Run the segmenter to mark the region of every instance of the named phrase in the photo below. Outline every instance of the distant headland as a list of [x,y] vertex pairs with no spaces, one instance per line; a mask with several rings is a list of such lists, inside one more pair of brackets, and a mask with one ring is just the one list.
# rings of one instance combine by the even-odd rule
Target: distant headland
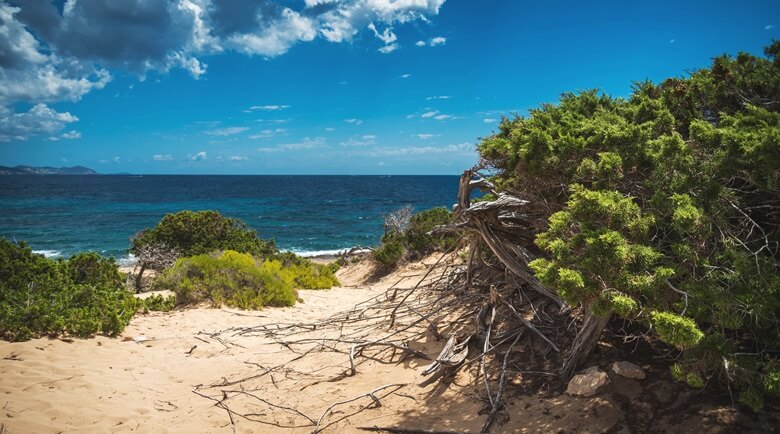
[[58,168],[46,166],[44,167],[37,167],[18,165],[19,166],[12,167],[0,166],[0,175],[95,175],[99,173],[89,168],[83,166],[63,167]]

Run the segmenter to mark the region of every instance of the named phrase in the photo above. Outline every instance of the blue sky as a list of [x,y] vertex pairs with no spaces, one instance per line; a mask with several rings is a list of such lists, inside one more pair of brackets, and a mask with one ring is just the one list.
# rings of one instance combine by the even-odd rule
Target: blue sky
[[496,129],[499,117],[557,100],[562,92],[598,88],[614,96],[628,95],[632,80],[658,80],[708,65],[713,56],[741,51],[756,53],[780,34],[780,1],[715,2],[552,2],[437,0],[320,0],[239,2],[223,0],[71,0],[54,4],[44,0],[0,1],[0,165],[85,165],[102,173],[215,174],[457,174],[478,161],[473,145]]

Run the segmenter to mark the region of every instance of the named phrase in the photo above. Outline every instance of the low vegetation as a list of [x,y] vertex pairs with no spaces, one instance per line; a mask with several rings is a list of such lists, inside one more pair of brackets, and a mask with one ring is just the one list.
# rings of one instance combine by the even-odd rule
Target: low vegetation
[[381,244],[373,252],[374,259],[385,268],[392,268],[405,259],[415,260],[433,252],[446,250],[453,246],[457,239],[455,235],[432,235],[428,234],[434,227],[451,223],[452,213],[444,208],[433,208],[412,215],[410,208],[404,208],[386,216],[386,234],[382,237]]
[[155,289],[175,291],[177,304],[186,304],[204,301],[208,301],[217,306],[225,304],[245,309],[257,309],[267,306],[290,306],[296,302],[296,292],[293,285],[295,276],[290,268],[284,268],[279,260],[259,260],[248,254],[228,250],[218,254],[203,254],[181,259],[154,282]]
[[78,254],[67,260],[53,260],[33,253],[27,245],[0,239],[0,337],[11,340],[24,340],[45,335],[57,335],[65,333],[76,336],[89,336],[98,333],[113,335],[120,333],[142,304],[125,287],[114,261],[93,253]]

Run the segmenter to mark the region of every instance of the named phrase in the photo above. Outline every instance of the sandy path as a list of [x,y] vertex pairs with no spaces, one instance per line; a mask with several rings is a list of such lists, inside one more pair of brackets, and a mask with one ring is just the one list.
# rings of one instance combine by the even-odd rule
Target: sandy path
[[[178,433],[210,432],[311,433],[312,427],[305,418],[270,406],[249,395],[231,398],[231,408],[244,413],[256,413],[255,422],[237,417],[232,425],[226,411],[192,392],[197,385],[215,384],[248,377],[297,357],[295,353],[263,337],[222,334],[222,342],[209,335],[227,328],[314,321],[351,308],[358,303],[381,293],[403,275],[418,273],[425,267],[415,263],[370,285],[362,283],[370,270],[361,264],[339,271],[340,280],[347,286],[325,291],[300,291],[303,302],[291,308],[270,308],[262,311],[198,308],[136,316],[120,338],[68,339],[36,339],[21,343],[0,342],[0,433],[93,433],[121,432]],[[324,419],[328,432],[360,432],[360,426],[388,426],[445,431],[479,432],[485,416],[478,414],[484,405],[474,398],[481,387],[473,369],[461,369],[448,385],[425,383],[419,373],[426,360],[408,359],[400,363],[362,362],[356,375],[329,382],[350,364],[343,354],[319,351],[259,379],[209,390],[206,394],[219,397],[221,390],[242,390],[274,403],[296,409],[316,420],[332,403],[360,395],[387,383],[405,384],[397,393],[381,397],[381,408],[365,408],[373,402],[366,397],[338,407]],[[509,423],[495,427],[492,432],[633,432],[651,429],[661,432],[699,432],[761,431],[776,422],[739,413],[736,409],[705,404],[679,415],[678,409],[698,404],[700,397],[668,380],[667,370],[652,372],[644,382],[612,377],[613,382],[603,394],[587,399],[565,396],[512,396],[508,403]],[[443,342],[427,338],[409,344],[432,357],[439,353]],[[319,338],[319,329],[307,335]],[[313,386],[312,379],[323,380]],[[281,428],[275,424],[299,428]]]

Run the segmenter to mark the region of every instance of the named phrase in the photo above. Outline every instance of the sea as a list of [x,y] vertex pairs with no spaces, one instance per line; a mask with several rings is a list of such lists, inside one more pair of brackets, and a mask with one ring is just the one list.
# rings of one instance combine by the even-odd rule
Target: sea
[[35,251],[49,257],[68,257],[79,252],[91,251],[116,258],[120,264],[131,265],[135,260],[128,252],[131,237],[142,229],[153,227],[165,214],[185,210],[216,210],[224,215],[240,219],[266,239],[274,239],[278,247],[305,256],[332,254],[356,246],[376,246],[383,233],[384,216],[407,205],[418,211],[439,206],[450,208],[456,201],[459,176],[256,176],[146,175],[0,175],[0,237],[15,241],[24,241]]

